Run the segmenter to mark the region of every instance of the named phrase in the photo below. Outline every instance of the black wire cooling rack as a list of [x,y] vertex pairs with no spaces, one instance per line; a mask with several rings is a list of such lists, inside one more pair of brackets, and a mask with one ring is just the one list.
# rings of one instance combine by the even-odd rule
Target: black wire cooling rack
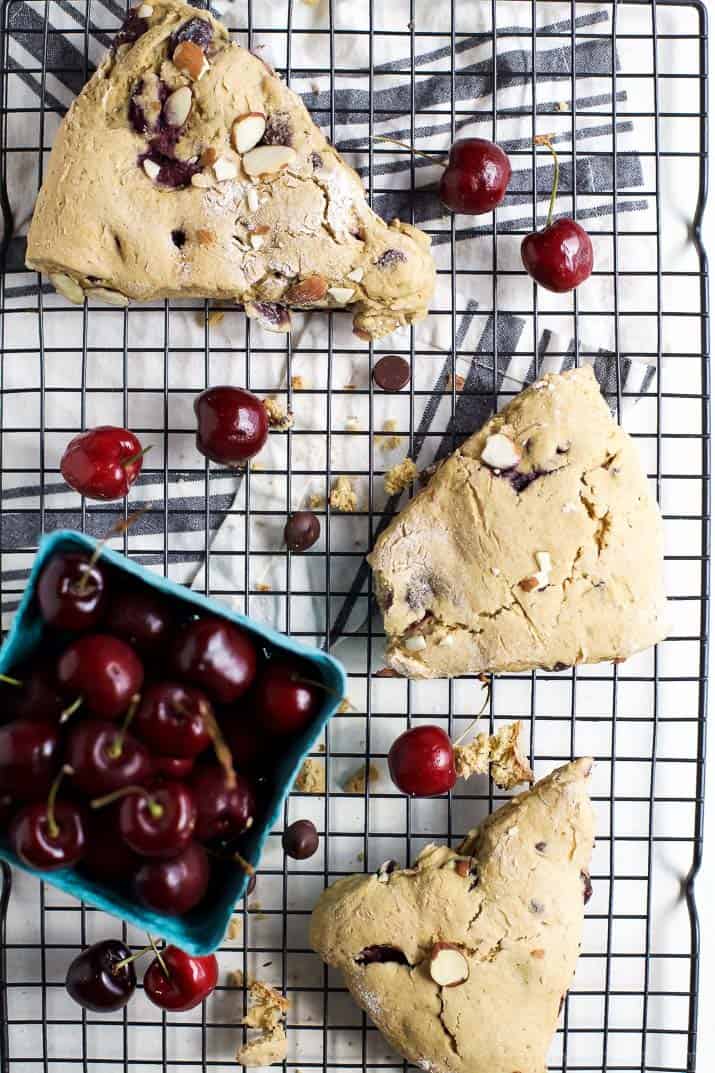
[[[492,726],[520,715],[537,774],[574,755],[592,753],[598,830],[583,952],[548,1064],[553,1071],[668,1073],[694,1071],[698,988],[698,923],[693,890],[702,844],[709,563],[709,354],[706,256],[699,235],[707,181],[707,38],[705,6],[693,3],[521,3],[514,0],[363,0],[229,2],[219,11],[239,41],[261,49],[305,100],[315,119],[363,175],[374,208],[419,223],[432,235],[439,276],[434,308],[426,324],[369,348],[351,336],[345,315],[301,317],[291,339],[265,335],[236,310],[211,311],[207,303],[175,302],[125,310],[69,306],[24,265],[24,232],[59,119],[90,73],[123,16],[114,0],[6,0],[2,8],[1,134],[5,272],[1,291],[0,578],[4,625],[17,604],[40,533],[64,525],[102,534],[127,510],[148,507],[138,526],[116,542],[127,554],[232,601],[315,644],[330,644],[349,670],[354,710],[335,717],[316,756],[326,766],[326,795],[292,794],[285,817],[311,816],[321,830],[321,850],[310,862],[284,861],[277,832],[268,844],[254,895],[235,914],[242,933],[220,950],[222,970],[239,969],[279,986],[290,998],[288,1067],[361,1070],[403,1067],[307,946],[307,920],[317,895],[329,880],[392,857],[407,863],[429,839],[456,839],[499,801],[484,779],[458,784],[450,800],[404,802],[385,777],[386,748],[408,721],[438,721],[457,734],[481,704],[478,681],[415,683],[379,675],[383,639],[362,557],[399,502],[382,488],[382,473],[407,452],[422,466],[448,451],[498,405],[543,371],[592,361],[608,399],[637,441],[664,512],[673,628],[666,643],[623,664],[504,676],[494,681],[487,715]],[[3,868],[0,977],[2,1072],[230,1070],[242,1032],[245,992],[227,983],[201,1009],[179,1017],[160,1015],[140,993],[122,1014],[82,1014],[63,992],[65,968],[81,945],[111,934],[142,947],[141,934],[26,877]],[[205,464],[192,449],[191,398],[205,386],[228,378],[283,400],[296,417],[292,429],[273,434],[267,458],[240,478]],[[578,293],[557,300],[535,289],[519,269],[519,239],[545,216],[551,169],[531,144],[536,133],[554,133],[563,164],[557,211],[576,213],[595,237],[597,273]],[[443,150],[459,132],[495,137],[508,148],[515,169],[508,199],[493,218],[443,215],[433,191],[439,168],[373,136],[386,133],[425,150]],[[127,505],[88,504],[62,486],[58,458],[70,434],[102,419],[129,425],[155,447]],[[279,542],[286,511],[313,499],[323,524],[321,543],[304,557],[290,556]],[[386,352],[401,352],[412,362],[412,386],[399,396],[384,396],[370,380],[372,362]],[[338,474],[349,475],[358,493],[358,510],[343,516],[324,504]],[[358,794],[347,793],[344,780],[371,759],[379,777]]]

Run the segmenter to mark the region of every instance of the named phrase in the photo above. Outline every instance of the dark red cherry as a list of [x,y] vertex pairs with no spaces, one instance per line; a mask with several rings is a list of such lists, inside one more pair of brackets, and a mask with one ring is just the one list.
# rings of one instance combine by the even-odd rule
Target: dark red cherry
[[501,147],[485,139],[477,138],[467,138],[455,141],[450,150],[448,162],[440,181],[439,193],[442,203],[453,212],[469,214],[482,214],[490,212],[503,201],[511,176],[511,166],[509,158]]
[[59,658],[57,666],[57,678],[61,689],[67,697],[82,698],[83,704],[95,715],[108,719],[113,719],[126,712],[132,698],[141,689],[144,674],[142,665],[132,648],[125,642],[108,634],[87,634],[70,643]]
[[193,769],[194,765],[194,759],[190,757],[176,757],[160,755],[153,755],[152,760],[154,773],[158,776],[162,776],[171,779],[183,779],[189,776]]
[[263,730],[270,734],[286,735],[298,732],[306,727],[319,710],[325,695],[320,686],[310,681],[310,669],[288,659],[277,657],[265,664],[256,681],[253,698],[258,723]]
[[8,825],[17,806],[15,799],[10,793],[0,792],[0,831],[4,830]]
[[199,956],[192,956],[170,944],[161,953],[161,958],[155,958],[147,968],[143,982],[145,992],[150,1001],[160,1008],[174,1012],[182,1012],[194,1008],[212,993],[218,981],[218,963],[215,955]]
[[87,498],[106,501],[125,497],[141,470],[145,451],[136,436],[129,430],[113,426],[101,426],[88,430],[73,438],[67,446],[60,462],[60,470],[67,484]]
[[68,769],[62,769],[53,782],[46,801],[39,801],[24,807],[13,817],[8,834],[10,844],[19,858],[29,867],[50,871],[74,865],[83,855],[86,844],[86,825],[83,811],[74,802],[56,799],[60,784]]
[[195,836],[202,841],[220,837],[226,839],[237,837],[249,828],[254,820],[256,808],[255,796],[250,782],[241,775],[236,775],[236,785],[231,789],[225,770],[218,763],[205,763],[196,768],[191,777],[190,782],[197,808]]
[[172,622],[172,616],[168,603],[158,594],[148,587],[115,591],[109,603],[105,620],[105,630],[124,639],[143,654],[151,654],[160,650],[167,640]]
[[573,290],[590,276],[593,268],[593,248],[589,234],[571,217],[563,217],[551,222],[558,189],[559,165],[558,156],[548,136],[537,136],[535,143],[547,147],[554,158],[554,175],[550,202],[545,227],[524,237],[521,247],[522,260],[526,270],[539,285],[555,293],[564,293]]
[[39,577],[36,590],[38,602],[42,616],[47,623],[58,629],[76,631],[95,628],[102,617],[107,603],[107,581],[105,569],[97,562],[91,563],[86,554],[72,552],[63,552],[54,556],[43,569]]
[[211,744],[212,739],[209,728],[209,721],[213,716],[213,709],[206,695],[198,689],[175,682],[158,682],[148,687],[144,692],[135,717],[133,728],[136,734],[155,751],[178,757],[196,757]]
[[135,894],[141,903],[156,911],[176,916],[185,914],[202,900],[208,888],[210,872],[208,857],[202,845],[194,840],[178,855],[169,859],[149,859],[142,865],[134,876],[133,885]]
[[57,724],[26,719],[19,719],[0,727],[0,792],[10,794],[16,799],[22,801],[45,797],[49,791],[58,766],[59,756],[59,734]]
[[453,746],[446,732],[438,726],[422,725],[407,730],[393,742],[388,755],[389,772],[395,785],[408,796],[426,797],[443,794],[452,789],[456,781]]
[[249,635],[228,621],[215,617],[206,617],[189,621],[178,631],[173,644],[173,663],[176,673],[188,681],[205,689],[215,701],[221,704],[230,704],[244,694],[252,684],[256,673],[257,657],[256,649]]
[[84,718],[70,729],[66,747],[66,761],[74,771],[73,782],[83,793],[92,798],[115,791],[125,786],[144,783],[152,772],[151,758],[147,748],[130,734],[119,729],[110,722]]
[[282,845],[286,854],[296,860],[302,860],[310,858],[317,851],[319,844],[319,836],[315,825],[309,820],[297,820],[284,830],[282,837]]
[[67,972],[65,984],[68,994],[81,1006],[92,1011],[103,1012],[119,1010],[125,1006],[136,989],[136,976],[131,952],[125,944],[117,940],[111,939],[98,942],[83,950],[71,963]]
[[226,743],[230,750],[235,768],[240,771],[250,771],[259,759],[264,750],[264,743],[260,737],[254,724],[243,719],[232,719],[224,717],[222,727]]
[[181,852],[191,840],[196,822],[196,808],[193,794],[188,787],[177,781],[168,781],[156,785],[147,790],[127,789],[119,809],[119,829],[124,842],[137,854],[148,857],[171,857]]
[[140,865],[140,859],[120,838],[118,819],[118,806],[114,805],[100,810],[90,810],[87,820],[87,842],[84,856],[81,862],[81,869],[94,879],[115,886],[124,886]]
[[42,664],[34,667],[23,665],[12,672],[0,686],[0,705],[1,717],[18,718],[48,722],[58,722],[67,703],[58,689],[53,666],[49,664]]
[[284,529],[284,537],[287,547],[294,552],[301,552],[307,550],[316,543],[320,535],[320,521],[312,511],[298,511],[289,516]]
[[266,410],[262,400],[246,390],[230,386],[217,386],[204,391],[194,400],[194,408],[198,421],[196,440],[197,449],[205,456],[215,462],[229,466],[237,466],[256,455],[266,441],[268,434],[268,420]]

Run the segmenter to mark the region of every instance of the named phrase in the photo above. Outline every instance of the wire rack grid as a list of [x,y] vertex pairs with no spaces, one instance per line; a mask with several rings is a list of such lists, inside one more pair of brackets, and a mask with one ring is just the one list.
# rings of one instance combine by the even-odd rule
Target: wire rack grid
[[[125,553],[335,651],[350,672],[352,711],[335,717],[316,756],[326,764],[326,795],[291,795],[284,819],[310,816],[321,829],[321,851],[306,863],[285,860],[276,831],[265,854],[254,895],[235,910],[242,937],[220,949],[221,966],[273,982],[290,998],[288,1067],[361,1070],[403,1067],[307,945],[307,918],[321,888],[336,876],[376,866],[389,856],[407,864],[427,840],[455,840],[503,797],[482,779],[459,784],[448,800],[405,802],[384,774],[388,744],[405,725],[427,719],[458,733],[480,705],[479,681],[411,682],[380,675],[383,635],[370,598],[364,554],[401,499],[384,494],[381,474],[406,452],[422,466],[447,453],[484,417],[543,371],[592,361],[614,410],[636,438],[665,517],[673,630],[665,643],[622,664],[503,676],[494,680],[487,713],[491,727],[520,715],[537,774],[576,754],[593,754],[598,833],[582,955],[549,1059],[549,1069],[587,1073],[690,1073],[695,1067],[699,935],[693,885],[701,855],[709,574],[709,400],[707,266],[699,231],[707,180],[707,35],[705,7],[694,3],[522,3],[515,0],[394,0],[390,3],[234,1],[219,11],[240,42],[261,49],[305,100],[315,119],[363,175],[374,208],[418,222],[433,236],[438,290],[428,324],[369,348],[355,339],[339,313],[299,318],[293,336],[278,342],[231,309],[219,320],[206,303],[171,302],[120,311],[89,305],[72,310],[24,266],[24,232],[59,118],[90,73],[124,14],[113,0],[5,0],[2,10],[2,201],[6,227],[2,289],[0,580],[4,623],[16,605],[40,534],[61,525],[100,534],[137,505],[149,508],[137,527],[115,541]],[[63,992],[65,968],[80,946],[111,934],[142,947],[143,935],[24,876],[3,871],[1,918],[2,1072],[231,1070],[247,996],[226,982],[198,1011],[177,1017],[157,1013],[141,993],[118,1015],[83,1014]],[[197,391],[225,378],[280,397],[296,417],[292,429],[274,435],[262,463],[239,478],[200,461],[192,446],[191,400]],[[595,278],[576,294],[554,300],[524,278],[517,255],[521,236],[544,218],[552,173],[533,148],[533,134],[554,131],[562,162],[558,211],[575,213],[594,235]],[[493,218],[448,217],[440,210],[433,190],[439,168],[373,136],[387,133],[427,150],[444,150],[458,133],[481,133],[505,144],[515,165],[510,195]],[[63,488],[58,458],[69,435],[102,419],[128,424],[155,447],[126,505],[91,505]],[[279,542],[286,511],[321,496],[322,542],[302,557],[288,554]],[[398,397],[380,394],[369,374],[379,353],[404,353],[413,367],[410,388]],[[359,494],[358,511],[344,516],[324,505],[337,474],[349,474]],[[345,791],[345,777],[373,763],[377,775],[356,795]]]

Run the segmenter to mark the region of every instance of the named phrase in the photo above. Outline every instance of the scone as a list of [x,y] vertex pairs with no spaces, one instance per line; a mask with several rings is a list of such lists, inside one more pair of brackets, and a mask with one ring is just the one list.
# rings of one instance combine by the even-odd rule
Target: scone
[[118,305],[167,297],[207,297],[245,303],[246,311],[272,330],[287,331],[291,325],[287,308],[353,308],[356,334],[375,339],[425,316],[434,286],[435,273],[427,236],[408,224],[393,220],[388,227],[367,205],[362,183],[315,126],[302,102],[258,56],[230,42],[226,29],[209,14],[173,0],[157,0],[132,10],[112,49],[70,109],[55,140],[29,232],[27,266],[48,273],[57,290],[78,303],[87,295]]
[[326,962],[340,970],[353,997],[395,1049],[409,1061],[435,1073],[544,1073],[547,1053],[579,954],[585,901],[590,894],[589,864],[594,835],[594,818],[586,787],[592,761],[583,758],[556,770],[531,789],[497,810],[454,851],[446,846],[427,845],[412,868],[392,871],[390,862],[372,876],[356,875],[339,880],[323,893],[312,915],[311,945]]
[[612,417],[589,365],[560,374],[549,374],[522,392],[439,467],[429,482],[381,534],[369,558],[388,639],[387,663],[399,673],[416,678],[447,677],[470,673],[520,671],[534,668],[559,669],[579,663],[621,660],[666,636],[666,603],[663,579],[663,541],[661,520],[632,440]]

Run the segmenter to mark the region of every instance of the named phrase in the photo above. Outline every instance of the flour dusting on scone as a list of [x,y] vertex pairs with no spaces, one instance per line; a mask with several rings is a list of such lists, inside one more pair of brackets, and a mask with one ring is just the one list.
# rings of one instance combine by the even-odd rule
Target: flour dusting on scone
[[310,936],[312,946],[325,962],[339,969],[356,1003],[368,1013],[392,1047],[409,1061],[439,1073],[544,1073],[546,1057],[579,954],[595,822],[586,785],[592,761],[583,758],[561,767],[495,812],[454,850],[442,845],[426,846],[412,868],[402,869],[388,861],[373,876],[357,875],[339,880],[323,893],[313,913]]
[[361,181],[313,123],[303,103],[260,58],[230,41],[226,29],[206,12],[173,0],[159,0],[132,10],[113,47],[65,117],[54,144],[28,236],[27,265],[48,274],[56,289],[71,301],[82,302],[85,296],[118,305],[167,297],[207,297],[244,303],[247,312],[268,330],[290,330],[289,308],[353,308],[356,334],[375,339],[425,316],[434,287],[435,272],[426,234],[400,220],[386,224],[369,209]]
[[661,519],[633,442],[612,417],[589,365],[560,374],[549,374],[525,390],[436,469],[429,482],[381,534],[369,558],[388,639],[387,663],[408,677],[448,677],[468,673],[517,671],[539,667],[557,669],[575,664],[623,659],[666,636],[666,603],[663,579],[663,541]]

